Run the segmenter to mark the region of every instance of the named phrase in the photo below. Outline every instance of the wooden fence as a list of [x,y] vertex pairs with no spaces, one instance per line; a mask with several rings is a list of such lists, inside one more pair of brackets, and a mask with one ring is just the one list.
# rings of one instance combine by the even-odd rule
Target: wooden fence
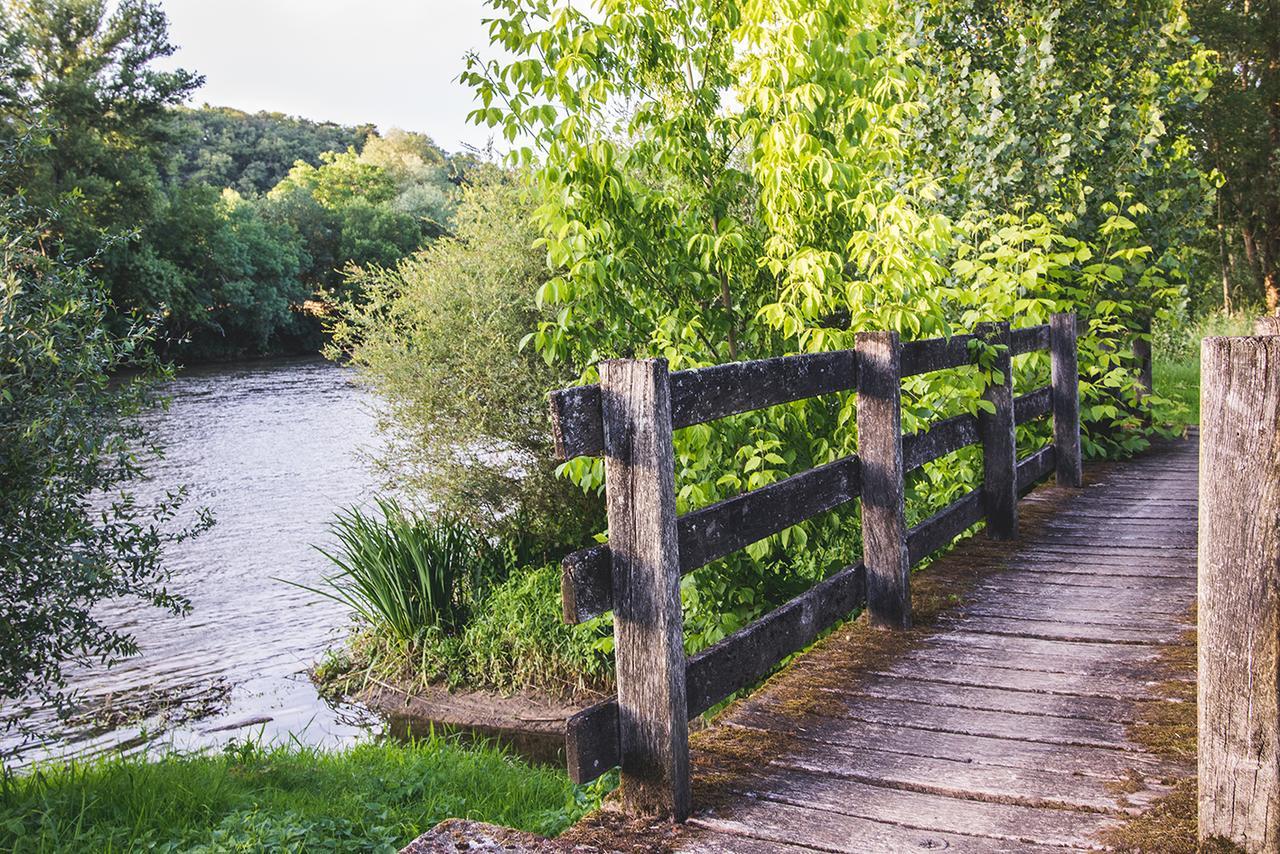
[[[896,332],[859,333],[853,350],[776,358],[668,373],[665,360],[615,360],[600,364],[601,383],[551,393],[551,414],[559,458],[604,454],[609,542],[572,553],[564,561],[562,588],[565,620],[574,624],[613,610],[618,696],[585,709],[567,722],[567,761],[571,779],[583,783],[621,765],[624,805],[631,812],[664,814],[682,821],[689,813],[688,721],[767,675],[784,657],[809,645],[825,630],[865,604],[874,625],[893,629],[911,626],[909,568],[984,518],[988,535],[1003,540],[1017,535],[1017,497],[1053,470],[1061,484],[1080,485],[1081,467],[1075,314],[1058,314],[1047,325],[1011,330],[1008,323],[982,325],[973,335],[899,343]],[[814,396],[857,390],[858,453],[677,517],[672,430]],[[692,658],[685,655],[679,585],[681,576],[773,534],[858,498],[862,503],[863,562],[846,568]],[[984,392],[994,412],[952,417],[905,438],[901,432],[901,378],[974,364],[974,339],[998,346],[994,369],[1005,378]],[[983,447],[983,485],[912,528],[906,527],[903,477],[924,464],[974,443]],[[1051,351],[1052,384],[1014,398],[1011,359],[1034,350]],[[1018,461],[1014,427],[1049,414],[1054,418],[1054,443]]]

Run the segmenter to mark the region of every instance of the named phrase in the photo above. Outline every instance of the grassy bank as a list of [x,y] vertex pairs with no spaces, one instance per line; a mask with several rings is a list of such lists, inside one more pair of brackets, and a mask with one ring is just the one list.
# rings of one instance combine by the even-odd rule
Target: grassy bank
[[366,743],[331,753],[299,746],[265,747],[251,742],[235,744],[218,753],[167,756],[151,761],[136,757],[116,757],[80,763],[43,766],[32,773],[6,775],[0,795],[0,851],[24,852],[241,851],[345,851],[393,852],[444,818],[465,816],[553,836],[593,806],[593,789],[573,786],[561,771],[528,766],[494,748],[461,746],[436,736],[408,746],[391,742]]

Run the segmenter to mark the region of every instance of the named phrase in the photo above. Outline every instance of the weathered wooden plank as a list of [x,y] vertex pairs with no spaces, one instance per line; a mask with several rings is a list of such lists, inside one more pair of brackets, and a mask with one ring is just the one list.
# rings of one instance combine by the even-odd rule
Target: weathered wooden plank
[[1075,313],[1059,313],[1051,316],[1050,329],[1052,407],[1054,416],[1054,446],[1059,449],[1056,459],[1056,480],[1060,486],[1079,487],[1082,482],[1082,462],[1079,417],[1078,365],[1077,348],[1076,317]]
[[[686,661],[686,718],[690,720],[737,691],[763,679],[783,658],[808,646],[824,631],[848,616],[865,601],[866,568],[860,564],[842,570],[754,622]],[[579,783],[591,781],[619,763],[617,702],[608,699],[576,714],[567,721],[566,749],[570,778]]]
[[850,697],[865,696],[925,703],[941,707],[1004,712],[1049,717],[1130,723],[1136,719],[1136,709],[1133,703],[1112,697],[1088,697],[1004,689],[997,687],[937,683],[919,680],[909,670],[897,676],[866,676],[837,691]]
[[936,338],[907,342],[901,345],[901,376],[905,377],[973,364],[970,345],[975,336],[971,335],[959,335],[949,338]]
[[[845,350],[741,362],[676,372],[670,375],[673,426],[677,429],[739,413],[855,388],[857,383],[857,364],[855,351]],[[603,450],[600,385],[588,385],[555,391],[550,394],[551,417],[556,454],[559,459],[598,454]]]
[[824,631],[849,615],[866,600],[866,570],[862,563],[840,571],[761,618],[689,659],[688,666],[688,717],[695,717],[730,695],[759,681],[769,674],[783,658],[808,646]]
[[676,850],[685,854],[748,854],[796,851],[792,843],[802,840],[813,844],[812,850],[858,854],[896,854],[903,851],[940,850],[962,854],[1053,854],[1063,849],[968,835],[922,830],[898,824],[837,814],[824,810],[756,798],[750,794],[711,813],[694,817],[690,823],[705,831],[679,844]]
[[1097,662],[1079,663],[1073,660],[1038,657],[1030,661],[1018,661],[1023,667],[1007,667],[996,664],[999,660],[988,652],[944,647],[919,650],[890,666],[871,671],[876,674],[958,686],[974,685],[1011,690],[1075,696],[1134,700],[1151,696],[1151,679],[1142,677],[1137,667],[1113,665],[1110,670],[1104,670]]
[[1280,335],[1245,338],[1207,337],[1202,343],[1199,566],[1198,611],[1199,830],[1202,840],[1221,835],[1249,851],[1280,853]]
[[1010,349],[1011,355],[1016,356],[1039,350],[1047,350],[1051,348],[1050,325],[1031,326],[1011,330],[1010,343]]
[[[860,493],[860,466],[857,456],[850,456],[684,515],[677,519],[680,572],[685,574],[757,541],[850,501]],[[608,543],[577,550],[562,560],[562,598],[565,622],[574,624],[596,617],[612,608],[613,591]]]
[[665,360],[611,360],[600,364],[605,461],[606,506],[610,533],[614,597],[614,649],[618,704],[618,727],[623,802],[631,814],[655,813],[682,821],[691,810],[682,612],[676,522],[670,388]]
[[[1125,725],[1117,723],[1054,718],[969,709],[944,708],[902,700],[867,697],[846,697],[830,692],[821,714],[847,721],[861,721],[921,730],[1035,741],[1064,746],[1088,746],[1121,749],[1136,749],[1127,739]],[[917,734],[923,741],[928,737]]]
[[960,799],[973,799],[1061,809],[1079,809],[1117,814],[1138,812],[1157,793],[1168,792],[1166,787],[1147,790],[1124,806],[1094,778],[1043,771],[1039,769],[982,765],[962,760],[912,755],[877,749],[873,746],[834,745],[805,739],[790,755],[776,761],[777,766],[884,787],[897,788]]
[[618,724],[619,720],[617,699],[611,698],[595,704],[571,716],[566,722],[566,768],[569,778],[574,782],[580,784],[594,780],[618,765],[620,760]]
[[982,519],[983,515],[982,493],[979,488],[967,494],[909,530],[907,541],[909,562],[913,564],[928,555],[949,544],[959,535]]
[[940,624],[971,632],[1072,641],[1091,641],[1118,644],[1157,644],[1177,641],[1186,630],[1181,626],[1171,626],[1165,629],[1109,626],[1007,617],[949,615],[940,618]]
[[1023,395],[1014,398],[1015,423],[1020,425],[1050,413],[1052,408],[1052,392],[1051,387],[1045,386]]
[[931,461],[979,441],[977,417],[969,414],[961,414],[936,423],[925,432],[903,436],[904,471],[910,472]]
[[1055,446],[1049,445],[1032,454],[1016,464],[1016,486],[1018,494],[1023,494],[1031,489],[1040,480],[1054,470],[1056,455]]
[[1017,455],[1012,388],[1012,370],[1009,349],[1009,323],[984,324],[979,333],[987,344],[1000,348],[993,367],[996,377],[985,388],[983,399],[992,407],[992,411],[980,411],[978,418],[983,451],[983,512],[987,523],[985,529],[988,537],[995,540],[1009,540],[1017,537]]
[[1154,661],[1160,654],[1159,646],[1152,645],[1119,645],[1094,641],[1050,639],[1027,636],[1008,636],[957,629],[953,629],[931,636],[929,640],[931,647],[949,646],[959,648],[993,650],[1010,658],[1027,653],[1095,661],[1109,661],[1137,663]]
[[686,573],[812,517],[836,508],[858,497],[861,490],[861,468],[858,456],[849,456],[770,485],[714,504],[682,516],[679,523],[679,542],[681,569]]
[[910,586],[910,566],[906,538],[903,440],[901,433],[901,350],[896,332],[867,332],[857,334],[856,345],[860,365],[857,416],[859,454],[862,464],[862,517],[863,557],[867,570],[867,597],[869,617],[874,626],[890,628],[909,628],[911,624]]
[[846,779],[837,779],[791,769],[780,769],[766,776],[750,789],[741,789],[742,794],[754,793],[760,799],[827,810],[835,814],[888,822],[934,832],[961,832],[1013,842],[1030,841],[1045,844],[1088,846],[1096,833],[1117,823],[1117,818],[1082,811],[1049,809],[958,798],[869,785]]
[[1171,763],[1150,754],[1108,747],[1075,746],[1068,750],[1059,744],[1042,742],[1031,739],[975,735],[888,725],[871,721],[853,720],[833,724],[831,718],[780,716],[767,708],[751,707],[745,704],[723,725],[751,727],[776,733],[782,737],[798,737],[833,745],[870,746],[889,752],[953,760],[991,767],[1036,768],[1055,773],[1078,775],[1107,780],[1121,778],[1131,769],[1156,774],[1167,772]]

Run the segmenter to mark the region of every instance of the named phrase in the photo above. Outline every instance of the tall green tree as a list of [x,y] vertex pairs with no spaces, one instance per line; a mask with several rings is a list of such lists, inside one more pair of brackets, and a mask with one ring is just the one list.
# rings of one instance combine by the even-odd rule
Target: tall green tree
[[[158,451],[138,416],[160,404],[152,383],[164,374],[149,349],[151,326],[140,322],[117,334],[105,323],[113,308],[106,288],[91,272],[92,262],[69,259],[49,237],[53,228],[19,196],[0,197],[0,483],[0,605],[6,617],[0,625],[0,701],[26,697],[64,703],[65,669],[71,664],[109,663],[137,652],[129,632],[103,622],[96,607],[106,599],[130,596],[179,614],[187,609],[186,600],[168,588],[169,573],[163,562],[165,546],[198,532],[208,520],[186,526],[174,520],[185,498],[180,491],[151,504],[139,501],[129,490]],[[0,146],[0,176],[9,177],[34,144],[26,136]]]
[[1200,123],[1202,133],[1199,142],[1207,164],[1222,176],[1217,219],[1220,238],[1221,275],[1225,307],[1231,309],[1233,284],[1239,292],[1239,303],[1261,298],[1270,313],[1280,312],[1280,3],[1275,0],[1190,0],[1190,13],[1197,33],[1217,54],[1219,71]]

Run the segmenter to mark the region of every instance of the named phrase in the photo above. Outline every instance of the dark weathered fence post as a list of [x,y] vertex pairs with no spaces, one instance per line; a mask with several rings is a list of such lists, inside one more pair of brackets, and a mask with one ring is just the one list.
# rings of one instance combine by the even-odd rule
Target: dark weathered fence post
[[1199,831],[1202,839],[1223,836],[1251,852],[1280,852],[1280,409],[1280,337],[1205,338],[1202,344],[1198,607]]
[[670,387],[666,360],[612,360],[600,364],[607,511],[614,594],[613,605],[623,801],[628,812],[664,815],[683,822],[690,812],[686,670],[679,585],[680,571],[677,539]]
[[995,373],[1003,377],[1003,383],[991,382],[982,397],[994,407],[994,412],[979,411],[979,430],[983,451],[984,468],[983,501],[987,535],[1000,541],[1017,537],[1017,456],[1013,396],[1009,322],[992,324],[982,324],[977,331],[988,344],[1002,347],[993,366]]
[[1050,319],[1050,342],[1052,405],[1057,484],[1076,488],[1082,486],[1082,462],[1079,409],[1079,385],[1076,316],[1071,312],[1052,315]]
[[904,501],[904,466],[901,429],[901,352],[897,332],[864,332],[857,335],[856,344],[859,366],[857,411],[858,451],[861,467],[861,497],[864,564],[867,570],[867,601],[871,625],[888,628],[909,628],[912,622],[909,581],[910,565],[907,546]]

